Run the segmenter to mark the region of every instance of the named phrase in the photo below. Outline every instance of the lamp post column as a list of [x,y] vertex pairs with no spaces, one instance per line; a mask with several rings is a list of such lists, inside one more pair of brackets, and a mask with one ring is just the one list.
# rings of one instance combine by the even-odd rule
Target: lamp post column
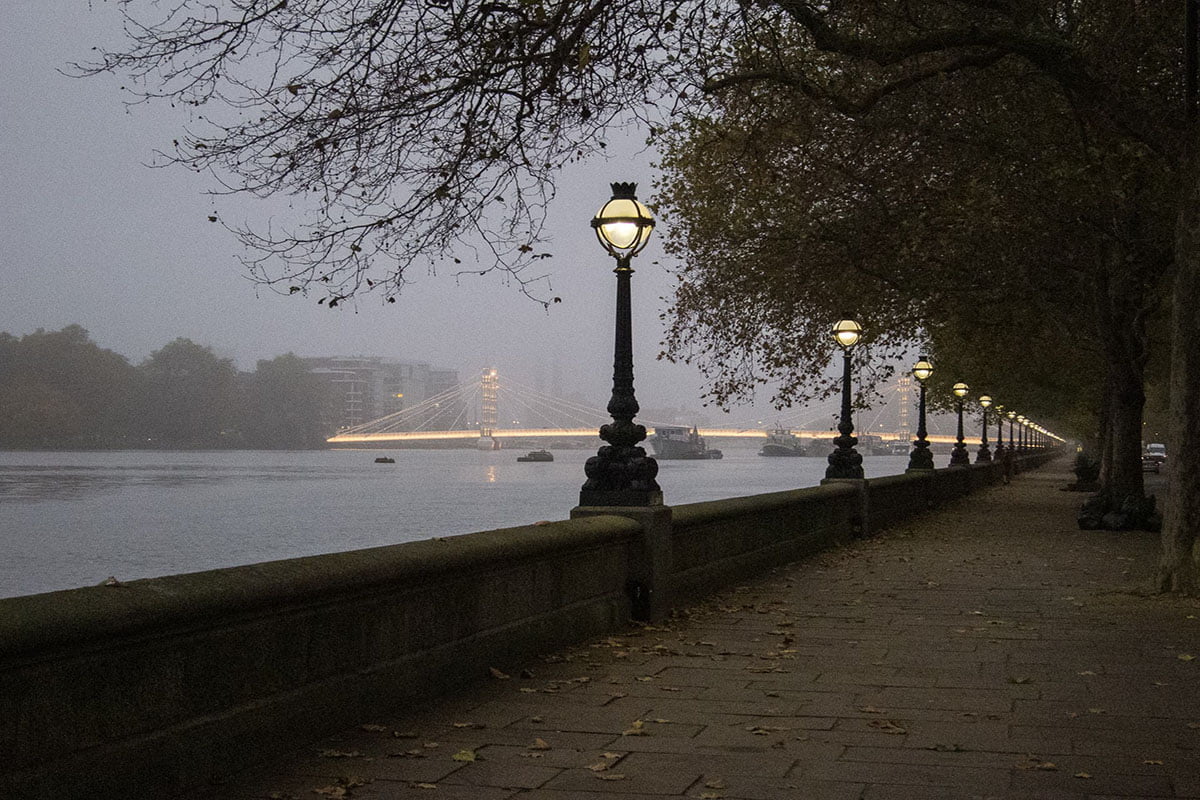
[[951,466],[970,466],[970,458],[964,440],[963,412],[964,408],[964,400],[969,387],[964,383],[959,382],[954,385],[953,392],[957,399],[957,433],[949,464]]
[[913,443],[907,470],[930,470],[934,469],[933,459],[927,439],[926,418],[926,388],[925,381],[931,376],[933,369],[932,365],[923,355],[914,366],[912,372],[920,386],[917,438]]
[[983,415],[981,431],[981,441],[979,449],[977,453],[976,463],[989,463],[992,459],[988,441],[988,434],[987,411],[992,403],[991,397],[987,395],[982,395],[979,400]]
[[606,444],[584,464],[587,480],[580,491],[580,506],[661,506],[662,492],[656,481],[658,465],[638,444],[646,438],[646,428],[632,421],[639,410],[634,391],[631,298],[631,258],[644,247],[654,223],[648,211],[635,199],[635,184],[616,183],[612,187],[614,195],[591,222],[601,243],[617,261],[617,286],[612,395],[607,408],[614,421],[600,427],[599,436]]
[[996,447],[993,457],[993,461],[1003,462],[1007,454],[1004,444],[1003,428],[1004,416],[1003,405],[997,405],[996,418],[997,429],[996,438]]
[[838,428],[839,436],[834,439],[835,449],[829,454],[825,479],[862,479],[864,475],[862,464],[862,456],[855,449],[858,440],[853,434],[851,391],[851,349],[857,342],[861,334],[861,325],[847,316],[834,326],[834,338],[843,349],[842,405]]

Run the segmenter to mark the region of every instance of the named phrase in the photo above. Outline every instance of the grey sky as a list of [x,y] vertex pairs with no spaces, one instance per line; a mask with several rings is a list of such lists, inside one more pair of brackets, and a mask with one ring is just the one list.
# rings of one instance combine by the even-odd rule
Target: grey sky
[[[611,384],[614,266],[596,242],[587,222],[608,196],[610,180],[636,180],[647,195],[652,177],[647,156],[582,166],[563,176],[552,222],[555,258],[544,262],[552,272],[554,293],[564,301],[547,312],[496,277],[454,279],[451,275],[424,276],[392,306],[371,295],[334,312],[316,305],[315,298],[285,297],[257,288],[245,278],[232,235],[205,220],[215,207],[204,191],[214,187],[208,179],[176,168],[149,169],[155,148],[166,148],[187,121],[186,113],[163,104],[125,108],[117,78],[77,80],[58,73],[72,60],[86,60],[93,45],[118,41],[118,14],[114,3],[67,0],[7,0],[0,35],[0,170],[2,185],[0,245],[1,329],[17,335],[79,322],[97,342],[137,362],[178,335],[192,339],[252,370],[255,360],[291,351],[304,355],[363,354],[424,361],[470,373],[489,364],[528,383],[557,363],[564,384],[603,406]],[[655,361],[661,334],[659,315],[672,285],[654,241],[634,263],[635,379],[642,407],[683,405],[700,408],[698,371]],[[236,204],[218,198],[215,206],[226,220],[245,213]],[[733,417],[750,418],[746,409]]]

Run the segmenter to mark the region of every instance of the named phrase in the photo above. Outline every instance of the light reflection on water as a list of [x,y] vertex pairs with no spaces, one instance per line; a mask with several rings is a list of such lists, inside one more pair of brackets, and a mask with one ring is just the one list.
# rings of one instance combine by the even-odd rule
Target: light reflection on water
[[[125,580],[375,546],[567,518],[584,480],[583,463],[595,450],[557,450],[554,462],[516,463],[517,450],[486,451],[466,450],[389,450],[395,464],[374,464],[381,451],[87,452],[0,452],[0,598],[99,583],[111,574]],[[660,461],[659,481],[668,504],[678,504],[816,485],[825,473],[825,458],[762,459],[754,448],[722,445],[726,457],[719,461]],[[864,458],[868,477],[902,472],[906,456]]]

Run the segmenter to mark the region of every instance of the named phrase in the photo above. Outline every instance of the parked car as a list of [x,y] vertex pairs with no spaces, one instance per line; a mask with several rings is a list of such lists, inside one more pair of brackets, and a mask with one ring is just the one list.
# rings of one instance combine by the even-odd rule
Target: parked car
[[1159,443],[1151,443],[1147,445],[1142,457],[1142,465],[1143,471],[1150,471],[1158,473],[1161,469],[1166,460],[1166,448],[1165,444]]

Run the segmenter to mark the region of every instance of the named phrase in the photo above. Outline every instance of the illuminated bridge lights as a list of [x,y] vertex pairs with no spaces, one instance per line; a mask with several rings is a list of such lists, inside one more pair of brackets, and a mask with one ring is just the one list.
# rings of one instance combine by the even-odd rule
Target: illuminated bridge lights
[[[328,444],[351,444],[476,439],[481,435],[479,429],[465,430],[359,433],[342,434],[327,439]],[[566,429],[558,428],[524,428],[520,429],[492,429],[489,434],[495,438],[596,437],[596,431],[591,428]],[[759,429],[699,428],[700,436],[718,438],[766,438],[769,432]],[[801,437],[817,439],[829,439],[834,434],[827,430],[792,430],[794,434]],[[954,443],[957,437],[949,435],[928,435],[927,440],[940,443]],[[901,438],[884,434],[881,438],[886,441]],[[647,427],[648,435],[654,435],[654,428]]]

